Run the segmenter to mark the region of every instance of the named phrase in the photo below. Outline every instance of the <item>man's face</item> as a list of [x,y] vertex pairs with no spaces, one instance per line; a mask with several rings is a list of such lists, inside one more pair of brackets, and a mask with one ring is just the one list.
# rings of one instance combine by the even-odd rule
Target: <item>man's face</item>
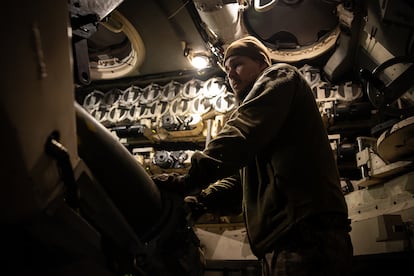
[[245,98],[252,87],[255,81],[264,69],[268,67],[268,65],[262,61],[253,59],[249,57],[243,56],[230,56],[226,61],[224,65],[226,73],[230,83],[232,89],[239,101],[241,101]]

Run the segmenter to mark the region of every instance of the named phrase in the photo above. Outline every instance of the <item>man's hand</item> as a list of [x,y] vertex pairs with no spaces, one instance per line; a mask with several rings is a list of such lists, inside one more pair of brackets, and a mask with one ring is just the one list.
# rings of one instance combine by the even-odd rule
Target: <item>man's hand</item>
[[154,182],[160,189],[178,193],[185,196],[188,191],[188,185],[187,180],[188,176],[186,175],[181,175],[177,173],[161,173],[163,174],[159,174],[151,176],[151,178]]
[[199,201],[199,197],[197,196],[187,196],[184,198],[184,202],[190,217],[193,222],[196,222],[200,217],[206,213],[207,213],[207,209],[203,203]]

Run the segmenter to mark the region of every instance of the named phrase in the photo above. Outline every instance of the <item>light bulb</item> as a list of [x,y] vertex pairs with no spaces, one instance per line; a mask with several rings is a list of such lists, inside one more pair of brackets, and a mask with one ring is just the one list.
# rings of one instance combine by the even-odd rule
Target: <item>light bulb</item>
[[191,60],[191,65],[198,69],[202,69],[206,68],[209,64],[209,60],[207,56],[201,55],[195,55]]

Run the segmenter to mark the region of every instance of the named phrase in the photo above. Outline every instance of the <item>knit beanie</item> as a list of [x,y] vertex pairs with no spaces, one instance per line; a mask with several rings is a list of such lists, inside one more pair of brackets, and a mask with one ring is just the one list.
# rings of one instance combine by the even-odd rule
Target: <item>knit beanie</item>
[[233,42],[227,47],[225,51],[223,65],[229,57],[234,56],[245,56],[249,57],[253,59],[262,60],[270,66],[272,63],[269,52],[266,46],[255,37],[253,36],[247,36]]

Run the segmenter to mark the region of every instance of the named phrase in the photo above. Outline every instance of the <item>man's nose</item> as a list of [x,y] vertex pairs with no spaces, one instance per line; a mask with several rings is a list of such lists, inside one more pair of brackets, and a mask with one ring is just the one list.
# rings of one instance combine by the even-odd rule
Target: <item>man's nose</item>
[[230,79],[234,78],[235,74],[236,76],[236,71],[233,69],[229,69],[227,72],[227,78]]

